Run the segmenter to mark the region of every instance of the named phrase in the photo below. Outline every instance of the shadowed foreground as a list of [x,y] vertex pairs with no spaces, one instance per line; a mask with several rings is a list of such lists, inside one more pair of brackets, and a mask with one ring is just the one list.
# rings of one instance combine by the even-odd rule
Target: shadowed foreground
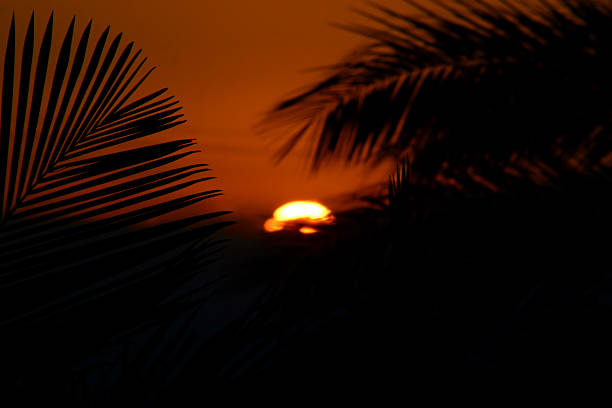
[[[268,236],[226,267],[232,273],[211,286],[204,303],[154,334],[115,344],[89,360],[106,364],[82,364],[48,390],[65,398],[79,396],[103,403],[130,397],[163,399],[200,398],[204,390],[211,396],[226,386],[271,391],[280,389],[307,390],[310,396],[330,387],[338,391],[357,387],[366,393],[384,389],[399,395],[426,387],[518,381],[531,383],[604,380],[611,360],[609,322],[612,317],[612,287],[605,234],[612,226],[607,210],[612,203],[608,180],[584,178],[568,181],[562,190],[538,189],[510,196],[486,197],[451,196],[438,190],[420,191],[411,199],[413,215],[398,222],[387,209],[367,209],[339,215],[337,225],[318,235],[306,237],[286,234]],[[47,384],[49,376],[39,380]]]

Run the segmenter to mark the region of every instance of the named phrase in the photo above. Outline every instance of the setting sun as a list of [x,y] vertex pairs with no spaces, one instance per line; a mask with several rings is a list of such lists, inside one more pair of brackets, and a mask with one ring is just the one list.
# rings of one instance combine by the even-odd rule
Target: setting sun
[[278,208],[273,215],[275,220],[282,221],[287,221],[300,219],[319,220],[325,220],[332,212],[326,207],[319,203],[311,201],[295,201],[286,204]]
[[[268,219],[264,224],[264,229],[268,232],[274,232],[282,230],[288,225],[294,222],[303,222],[312,225],[330,223],[334,218],[330,209],[319,203],[312,201],[294,201],[277,208],[273,214],[273,218]],[[303,226],[298,230],[303,234],[313,234],[319,231],[309,226]]]

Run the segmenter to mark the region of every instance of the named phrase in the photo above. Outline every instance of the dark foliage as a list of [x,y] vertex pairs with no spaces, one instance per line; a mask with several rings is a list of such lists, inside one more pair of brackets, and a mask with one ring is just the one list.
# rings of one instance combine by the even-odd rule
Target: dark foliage
[[[382,389],[403,396],[434,388],[439,392],[457,384],[480,387],[489,383],[505,384],[517,381],[536,383],[608,379],[612,355],[609,350],[612,291],[607,234],[611,227],[612,186],[610,182],[610,89],[612,5],[609,1],[570,0],[529,2],[445,1],[419,2],[406,0],[411,10],[405,14],[372,4],[377,13],[361,12],[380,26],[346,26],[372,42],[334,66],[326,79],[277,105],[267,118],[266,125],[287,126],[295,130],[278,156],[283,158],[302,138],[312,142],[314,169],[330,159],[374,163],[390,158],[399,164],[389,183],[386,203],[348,220],[339,215],[335,231],[339,236],[322,255],[317,251],[293,264],[292,272],[280,280],[287,286],[259,309],[259,325],[249,326],[251,338],[259,339],[237,377],[264,387],[270,384],[313,390],[320,386],[345,387],[353,394]],[[340,230],[357,226],[359,231],[343,237]]]
[[612,55],[608,46],[612,37],[612,5],[609,1],[569,0],[528,2],[436,1],[429,2],[407,1],[406,12],[394,11],[372,3],[372,11],[358,11],[373,22],[372,26],[353,25],[344,27],[369,39],[369,43],[330,68],[330,74],[319,83],[278,104],[264,123],[298,129],[278,153],[282,158],[302,139],[308,139],[314,146],[312,159],[315,169],[325,161],[340,158],[350,161],[376,163],[387,158],[408,158],[414,179],[458,185],[458,180],[480,184],[496,190],[503,190],[526,179],[544,184],[561,171],[591,171],[610,164],[610,103]]
[[136,99],[137,91],[152,70],[138,76],[145,62],[132,43],[121,45],[121,33],[111,40],[109,27],[99,36],[90,52],[91,21],[75,43],[75,23],[73,19],[57,51],[57,61],[50,61],[53,45],[53,14],[49,20],[39,48],[35,53],[34,18],[32,14],[23,46],[21,61],[17,61],[15,17],[10,26],[3,71],[0,137],[0,320],[2,343],[1,352],[3,385],[38,380],[52,389],[62,367],[69,369],[76,359],[117,335],[159,324],[189,307],[196,288],[191,287],[191,293],[180,292],[186,283],[203,273],[217,247],[210,235],[230,223],[214,220],[227,212],[206,213],[156,224],[150,221],[220,194],[220,190],[206,190],[186,195],[184,189],[211,179],[204,174],[209,170],[204,164],[186,164],[183,159],[196,152],[194,140],[176,140],[154,143],[145,137],[183,124],[177,103],[164,89]]
[[559,188],[532,186],[510,194],[468,194],[436,186],[402,187],[386,210],[369,209],[338,215],[337,224],[314,237],[300,237],[287,231],[273,237],[244,262],[242,273],[225,296],[227,308],[241,308],[195,349],[180,378],[171,384],[172,396],[223,386],[244,387],[268,394],[289,390],[305,396],[337,394],[349,400],[382,393],[396,398],[457,385],[472,387],[520,382],[537,384],[609,379],[612,306],[612,277],[609,271],[608,231],[612,228],[612,189],[608,178],[579,175],[563,179]]

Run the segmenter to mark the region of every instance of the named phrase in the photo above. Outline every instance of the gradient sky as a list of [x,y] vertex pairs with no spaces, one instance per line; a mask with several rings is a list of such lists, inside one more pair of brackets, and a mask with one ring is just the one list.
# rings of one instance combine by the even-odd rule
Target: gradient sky
[[[12,10],[16,12],[18,39],[22,41],[30,14],[34,9],[38,15],[37,41],[52,9],[56,12],[55,36],[63,36],[72,15],[77,16],[77,33],[81,33],[90,18],[94,20],[94,34],[99,34],[106,25],[111,25],[112,33],[123,32],[126,40],[134,42],[158,69],[148,82],[147,91],[167,87],[181,101],[188,123],[165,133],[166,137],[182,137],[197,138],[203,153],[195,159],[210,164],[218,180],[214,183],[225,191],[225,197],[205,206],[233,210],[238,218],[258,216],[263,220],[279,205],[292,199],[318,199],[328,203],[341,194],[351,192],[385,179],[388,169],[384,168],[374,171],[364,169],[326,168],[315,176],[309,175],[303,155],[295,154],[275,168],[270,157],[274,150],[268,139],[256,134],[253,129],[265,111],[291,91],[320,77],[321,73],[306,72],[311,68],[334,62],[364,40],[354,35],[335,28],[330,24],[361,21],[350,8],[363,6],[365,2],[353,0],[241,0],[237,1],[163,0],[116,0],[94,1],[72,0],[10,0],[1,2],[0,19],[8,29]],[[380,3],[391,6],[401,6],[402,0],[387,0]]]

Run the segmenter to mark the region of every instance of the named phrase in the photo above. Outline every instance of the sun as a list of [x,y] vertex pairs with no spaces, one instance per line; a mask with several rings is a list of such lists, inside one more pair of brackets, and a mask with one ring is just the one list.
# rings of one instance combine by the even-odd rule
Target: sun
[[328,208],[321,204],[313,201],[295,201],[286,204],[278,208],[273,215],[274,219],[281,221],[288,221],[301,219],[318,220],[322,220],[328,217],[332,213]]
[[309,224],[299,228],[300,233],[308,235],[319,231],[311,226],[321,224],[328,224],[332,222],[334,218],[330,209],[323,205],[315,201],[294,201],[283,205],[276,209],[273,214],[273,218],[268,219],[264,224],[264,229],[268,232],[274,232],[282,230],[291,225],[302,224]]

